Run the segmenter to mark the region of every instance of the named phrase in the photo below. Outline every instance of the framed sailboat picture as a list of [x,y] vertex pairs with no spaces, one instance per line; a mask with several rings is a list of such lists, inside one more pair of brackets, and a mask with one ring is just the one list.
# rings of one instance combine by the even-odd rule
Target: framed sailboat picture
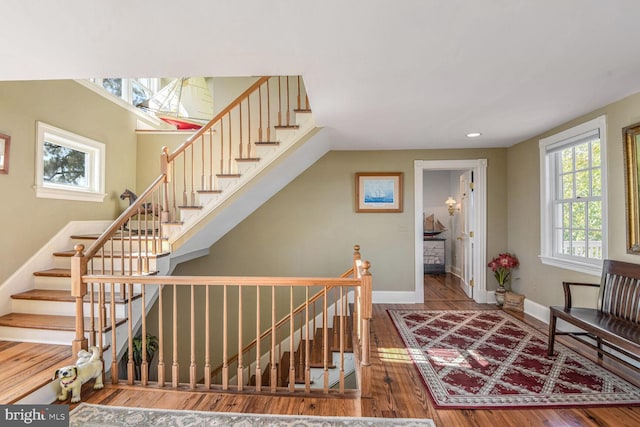
[[378,173],[366,172],[356,173],[356,212],[367,213],[382,213],[403,212],[403,173],[399,172],[382,172]]

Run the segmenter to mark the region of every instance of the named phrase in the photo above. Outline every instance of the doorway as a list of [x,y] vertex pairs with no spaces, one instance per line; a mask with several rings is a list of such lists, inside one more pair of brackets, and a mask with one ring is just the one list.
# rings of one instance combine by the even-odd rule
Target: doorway
[[[424,240],[423,231],[425,218],[424,205],[425,191],[424,176],[430,171],[459,171],[455,173],[459,180],[460,190],[458,194],[457,204],[454,208],[455,222],[455,229],[451,227],[454,234],[448,236],[456,240],[456,252],[452,254],[461,261],[453,272],[461,278],[461,285],[465,293],[475,301],[479,303],[487,303],[486,280],[486,204],[486,159],[476,159],[474,160],[415,160],[414,165],[414,215],[416,235],[415,240],[415,303],[424,303],[424,279],[425,267],[423,262],[424,250]],[[464,186],[469,186],[471,182],[472,193],[464,193]],[[449,215],[443,199],[441,205],[445,215]]]

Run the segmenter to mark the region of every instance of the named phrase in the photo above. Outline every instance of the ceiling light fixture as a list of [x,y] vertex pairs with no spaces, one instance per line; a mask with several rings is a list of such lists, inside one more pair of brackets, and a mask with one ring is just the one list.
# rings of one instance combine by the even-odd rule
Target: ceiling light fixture
[[466,134],[466,137],[473,138],[478,137],[482,135],[482,133],[478,132],[471,132]]

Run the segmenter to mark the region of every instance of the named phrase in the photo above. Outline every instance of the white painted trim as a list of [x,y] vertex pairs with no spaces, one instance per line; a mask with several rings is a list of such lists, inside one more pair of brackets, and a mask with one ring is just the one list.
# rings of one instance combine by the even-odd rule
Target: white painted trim
[[29,290],[34,288],[34,279],[33,272],[54,267],[54,261],[52,255],[55,251],[68,250],[72,248],[72,241],[69,236],[80,234],[87,234],[100,233],[106,229],[113,221],[71,221],[54,236],[37,252],[9,277],[5,282],[0,285],[0,316],[11,312],[11,295]]
[[[37,120],[36,125],[36,134],[35,181],[36,197],[97,202],[103,202],[106,195],[105,190],[105,164],[106,148],[104,143],[61,129]],[[49,142],[85,153],[88,157],[87,187],[78,187],[53,183],[45,183],[43,175],[44,161],[44,142]]]
[[122,108],[135,115],[138,122],[138,127],[144,126],[148,126],[152,129],[164,129],[171,130],[175,128],[156,117],[152,116],[140,109],[135,107],[131,104],[112,94],[102,87],[88,80],[77,79],[76,82],[77,83],[110,101]]
[[[600,277],[602,269],[602,262],[608,255],[608,238],[607,233],[608,225],[607,168],[607,153],[606,115],[602,115],[596,118],[553,135],[539,140],[540,180],[540,252],[539,259],[544,264],[575,271]],[[554,180],[551,175],[551,168],[547,151],[552,146],[573,139],[598,129],[600,137],[601,155],[602,226],[602,261],[595,260],[588,262],[583,262],[577,257],[567,258],[554,255],[552,234],[553,220],[553,212],[552,205]]]
[[423,191],[423,174],[425,170],[472,170],[474,174],[474,199],[476,204],[475,211],[475,229],[474,237],[475,241],[473,274],[474,282],[474,300],[479,303],[486,303],[489,297],[486,288],[486,233],[487,185],[487,159],[474,159],[470,160],[414,160],[414,215],[415,237],[415,284],[414,303],[424,303],[424,268],[422,260],[423,254],[423,235],[418,231],[422,229]]
[[414,303],[415,297],[414,292],[408,291],[373,291],[372,296],[372,300],[374,304],[409,304]]

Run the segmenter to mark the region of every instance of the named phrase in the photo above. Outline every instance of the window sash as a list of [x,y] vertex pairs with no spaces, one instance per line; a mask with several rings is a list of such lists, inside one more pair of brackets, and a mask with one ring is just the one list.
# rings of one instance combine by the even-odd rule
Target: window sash
[[[605,146],[605,115],[544,139],[540,140],[541,180],[541,261],[546,264],[575,270],[590,274],[600,274],[601,264],[607,253],[606,223]],[[567,148],[571,150],[570,166],[562,154]],[[575,148],[586,143],[586,148],[579,151]],[[593,218],[594,214],[600,218]]]

